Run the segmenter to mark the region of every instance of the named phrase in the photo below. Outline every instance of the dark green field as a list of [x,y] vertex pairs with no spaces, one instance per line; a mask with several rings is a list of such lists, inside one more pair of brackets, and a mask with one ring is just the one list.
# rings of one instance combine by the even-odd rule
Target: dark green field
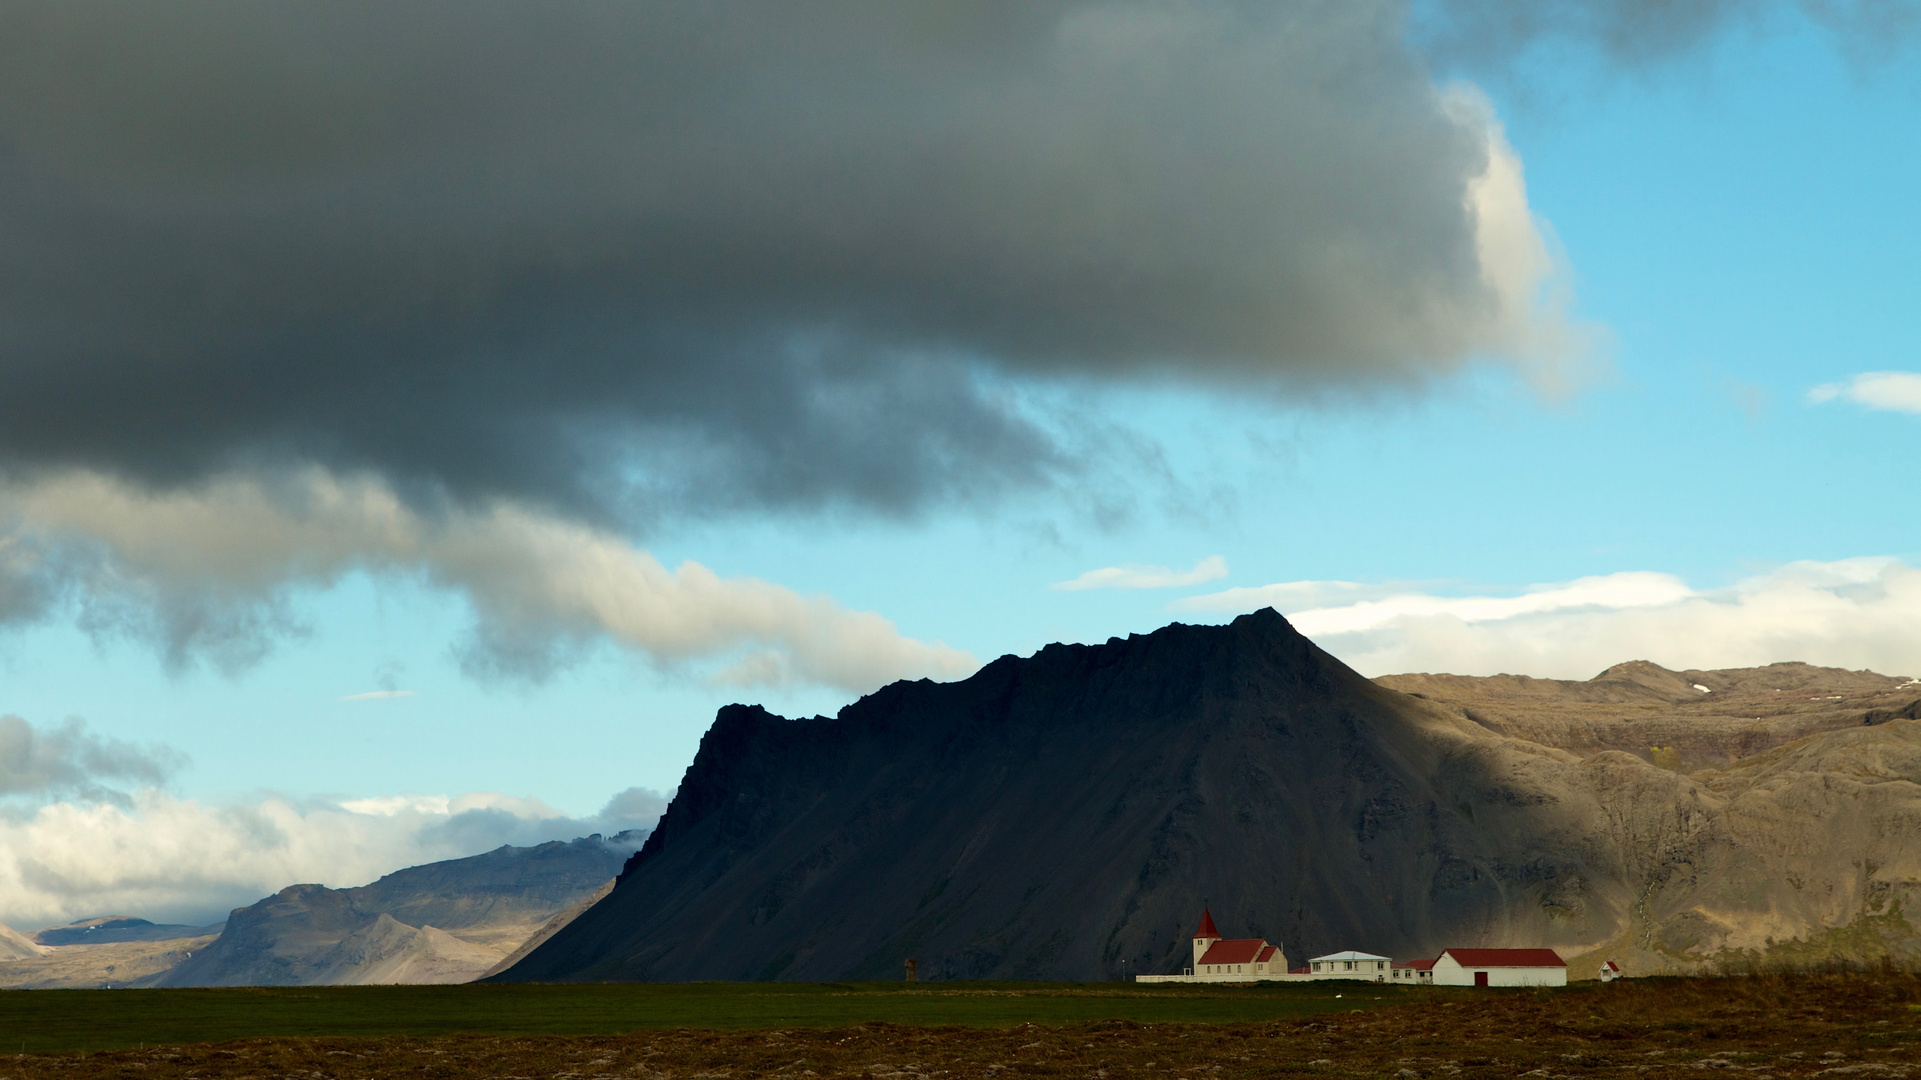
[[665,1028],[845,1027],[875,1020],[896,1024],[1001,1027],[1029,1022],[1054,1026],[1109,1019],[1156,1022],[1270,1021],[1401,1002],[1409,991],[1365,984],[1140,987],[1122,983],[843,983],[708,983],[696,984],[495,985],[127,990],[0,991],[0,1054],[100,1050],[257,1037],[429,1036],[459,1033],[587,1035]]

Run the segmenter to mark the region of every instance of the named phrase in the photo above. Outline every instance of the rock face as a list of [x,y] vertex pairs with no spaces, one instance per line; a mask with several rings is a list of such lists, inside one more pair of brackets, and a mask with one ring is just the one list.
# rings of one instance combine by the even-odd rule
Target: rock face
[[[1690,753],[1722,765],[1693,771],[1648,749],[1682,741],[1681,703],[1778,690],[1783,676],[1821,682],[1820,668],[1774,674],[1670,672],[1645,663],[1620,666],[1592,685],[1508,679],[1500,692],[1592,709],[1488,709],[1445,699],[1470,695],[1452,677],[1423,676],[1415,697],[1361,678],[1266,610],[1222,627],[1179,626],[1096,646],[1051,646],[1024,660],[1005,656],[962,683],[895,683],[830,717],[790,721],[744,705],[722,709],[660,824],[608,895],[496,978],[508,981],[897,978],[908,956],[925,978],[1095,978],[1181,970],[1196,909],[1207,901],[1228,933],[1276,940],[1292,959],[1348,947],[1412,958],[1453,946],[1554,945],[1570,958],[1616,956],[1630,971],[1691,970],[1718,963],[1918,951],[1906,921],[1921,873],[1921,722],[1895,715],[1728,725]],[[1673,723],[1659,745],[1622,731],[1610,712],[1646,706]],[[1859,695],[1895,695],[1904,682],[1861,673]]]
[[1420,675],[1391,676],[1379,682],[1424,695],[1493,730],[1592,755],[1584,767],[1632,755],[1651,766],[1681,773],[1691,810],[1630,861],[1642,897],[1616,938],[1598,949],[1639,971],[1690,971],[1701,967],[1921,959],[1921,930],[1908,921],[1921,899],[1921,695],[1919,681],[1791,663],[1736,670],[1671,672],[1646,662],[1619,665],[1586,682]]
[[1794,663],[1747,669],[1671,671],[1644,660],[1615,665],[1589,681],[1549,680],[1507,675],[1484,678],[1420,674],[1387,676],[1376,681],[1395,690],[1457,706],[1465,716],[1495,732],[1588,754],[1617,749],[1664,767],[1691,770],[1723,767],[1808,735],[1921,716],[1921,684],[1908,679]]
[[557,914],[596,892],[634,848],[629,833],[608,841],[598,836],[525,848],[505,847],[477,856],[407,868],[362,887],[337,890],[318,885],[296,885],[231,914],[219,937],[165,974],[157,984],[171,986],[291,985],[469,981],[491,968]]

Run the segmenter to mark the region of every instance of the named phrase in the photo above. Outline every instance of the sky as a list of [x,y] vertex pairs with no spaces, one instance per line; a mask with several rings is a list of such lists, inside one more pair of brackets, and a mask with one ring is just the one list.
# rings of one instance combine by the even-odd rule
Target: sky
[[1921,168],[1921,14],[1904,3],[1183,2],[647,3],[184,4],[175,9],[75,0],[0,13],[0,530],[0,922],[27,929],[110,912],[201,924],[293,882],[355,885],[414,862],[652,823],[720,704],[748,700],[788,715],[827,714],[896,678],[958,679],[993,657],[1274,608],[1357,670],[1586,677],[1631,658],[1702,669],[1795,660],[1921,676],[1921,455],[1921,211],[1910,189]]

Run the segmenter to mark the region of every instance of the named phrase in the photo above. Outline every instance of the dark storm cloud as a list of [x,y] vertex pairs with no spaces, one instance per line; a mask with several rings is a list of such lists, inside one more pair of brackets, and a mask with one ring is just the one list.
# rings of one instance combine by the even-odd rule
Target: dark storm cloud
[[67,797],[125,803],[128,797],[114,786],[114,782],[151,786],[161,785],[184,764],[181,754],[166,747],[145,747],[88,733],[84,722],[73,717],[54,727],[38,728],[17,716],[0,714],[0,799],[9,796]]
[[1611,62],[1640,68],[1681,57],[1734,29],[1761,30],[1795,13],[1831,31],[1851,56],[1876,60],[1905,45],[1921,25],[1921,5],[1911,0],[1527,0],[1436,0],[1428,14],[1426,42],[1438,54],[1483,66],[1504,66],[1530,47],[1546,41],[1596,49]]
[[1486,119],[1437,93],[1404,41],[1394,2],[1195,3],[1172,0],[732,0],[728,2],[136,2],[25,0],[0,10],[0,463],[16,474],[77,465],[163,486],[282,461],[375,471],[414,492],[507,495],[614,518],[671,507],[855,504],[895,511],[1054,479],[1077,465],[1047,426],[995,388],[1011,377],[1158,377],[1332,387],[1418,381],[1490,352],[1526,361],[1526,301],[1492,283],[1469,185],[1490,163]]

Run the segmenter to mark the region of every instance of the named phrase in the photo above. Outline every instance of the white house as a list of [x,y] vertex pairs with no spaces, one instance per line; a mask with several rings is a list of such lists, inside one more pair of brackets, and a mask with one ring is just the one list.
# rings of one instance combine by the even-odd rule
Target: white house
[[1391,981],[1401,985],[1420,985],[1424,986],[1433,984],[1433,969],[1435,961],[1431,959],[1399,961],[1390,967]]
[[1205,909],[1192,939],[1193,966],[1181,975],[1141,975],[1136,977],[1137,982],[1249,982],[1287,977],[1286,960],[1279,947],[1257,938],[1241,939],[1223,939],[1215,926],[1210,912]]
[[1388,981],[1391,964],[1389,957],[1349,950],[1314,958],[1308,961],[1307,977],[1321,979],[1360,979],[1382,982]]
[[1567,965],[1554,950],[1545,948],[1507,949],[1446,949],[1432,963],[1432,984],[1463,986],[1567,986]]
[[1600,966],[1597,978],[1603,982],[1610,982],[1623,976],[1622,970],[1614,960],[1609,959]]

